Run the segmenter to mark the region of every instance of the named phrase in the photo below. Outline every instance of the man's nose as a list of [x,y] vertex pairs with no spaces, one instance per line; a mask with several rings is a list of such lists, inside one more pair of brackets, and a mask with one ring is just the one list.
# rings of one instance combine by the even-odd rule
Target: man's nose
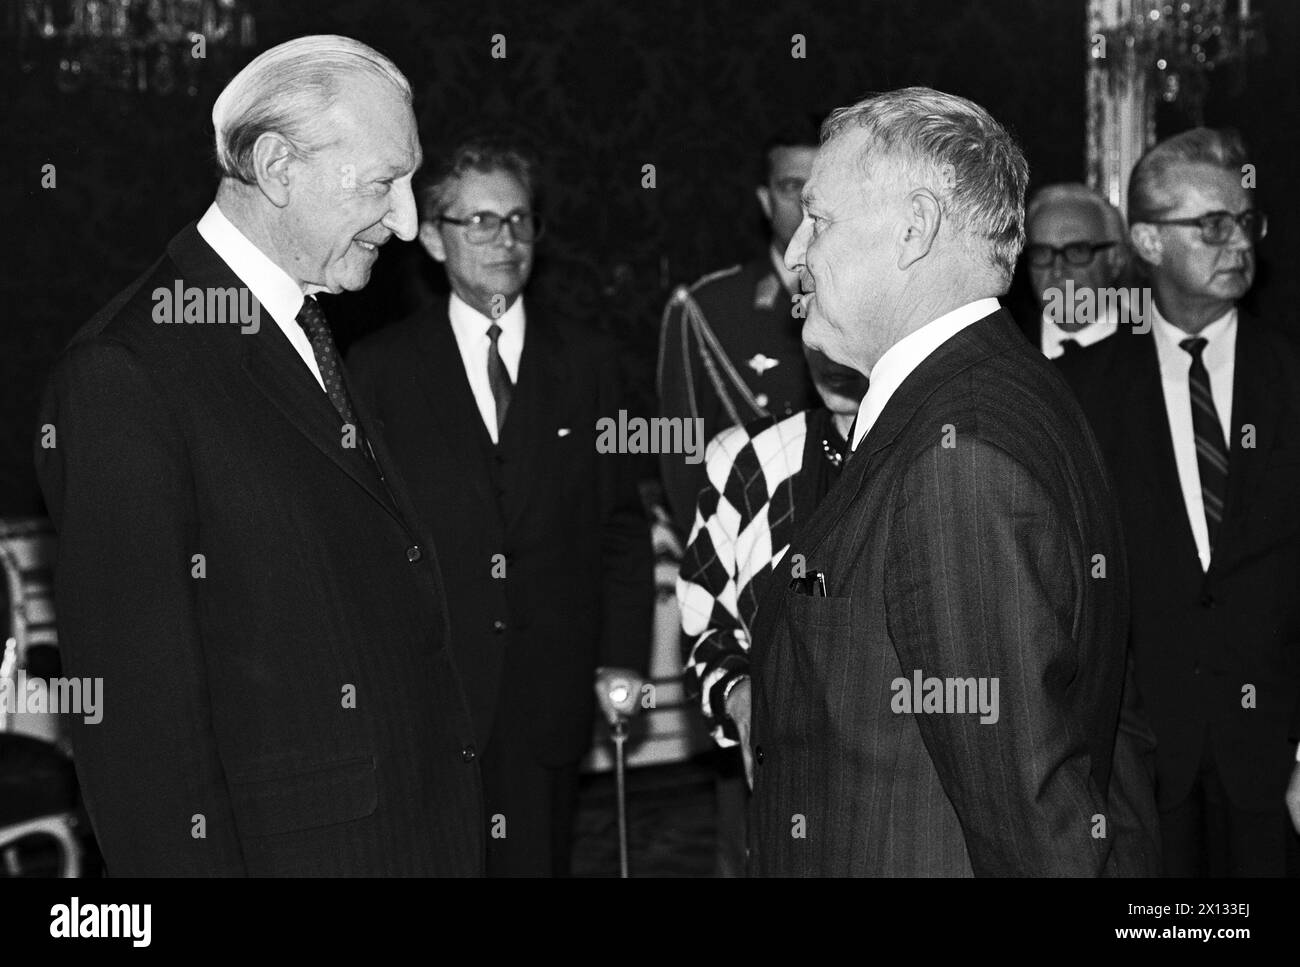
[[403,241],[411,241],[416,237],[418,230],[417,208],[412,189],[408,182],[399,187],[395,184],[391,196],[392,200],[389,210],[381,222]]
[[805,264],[808,237],[810,232],[811,220],[805,216],[796,230],[790,241],[784,254],[784,265],[791,271],[796,271],[798,267]]
[[1244,252],[1253,250],[1253,241],[1244,228],[1238,223],[1234,223],[1233,228],[1226,245],[1229,250],[1236,252]]

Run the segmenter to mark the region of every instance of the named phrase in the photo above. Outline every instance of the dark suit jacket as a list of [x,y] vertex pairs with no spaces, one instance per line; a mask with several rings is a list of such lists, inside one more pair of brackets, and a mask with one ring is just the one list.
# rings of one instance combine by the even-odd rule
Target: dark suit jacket
[[[753,652],[755,779],[753,828],[756,872],[774,874],[936,875],[1079,875],[1141,871],[1155,850],[1122,844],[1107,800],[1122,687],[1127,603],[1122,536],[1100,456],[1068,388],[1001,310],[967,327],[936,350],[902,383],[848,462],[838,483],[797,537],[759,611]],[[895,713],[896,681],[910,682],[918,669],[923,677],[998,679],[997,723],[981,725],[978,713]],[[798,555],[826,576],[826,598],[786,589]],[[1097,555],[1104,555],[1105,577],[1097,575]]]
[[[530,736],[538,761],[554,766],[577,760],[590,745],[593,709],[593,670],[599,664],[647,668],[654,592],[649,526],[638,496],[632,462],[626,455],[596,452],[596,422],[603,416],[617,419],[622,397],[617,357],[611,343],[593,333],[561,328],[530,306],[518,378],[499,445],[494,447],[475,403],[445,306],[427,309],[362,341],[349,353],[349,364],[362,397],[372,404],[398,466],[409,486],[420,522],[429,528],[443,557],[455,654],[465,680],[478,740],[485,744],[501,714]],[[493,566],[504,555],[504,578]]]
[[[56,428],[56,447],[36,450],[41,484],[60,536],[57,587],[60,639],[69,675],[104,678],[104,720],[92,726],[73,718],[75,759],[91,818],[110,872],[117,874],[481,873],[484,860],[480,785],[469,716],[447,642],[446,604],[433,545],[419,529],[399,480],[389,471],[392,497],[357,451],[342,448],[339,415],[273,319],[263,312],[256,335],[222,324],[156,324],[151,317],[155,287],[240,287],[239,280],[190,225],[170,243],[167,254],[80,331],[54,368],[40,419]],[[381,466],[392,462],[380,439],[372,438]]]
[[[1202,571],[1178,479],[1153,334],[1137,335],[1128,330],[1059,362],[1087,414],[1114,478],[1128,540],[1132,593],[1132,642],[1141,697],[1157,738],[1158,798],[1162,809],[1179,804],[1189,792],[1207,742],[1233,803],[1246,810],[1280,810],[1300,726],[1300,354],[1290,341],[1240,311],[1235,354],[1227,506],[1208,574]],[[1243,708],[1243,687],[1255,686],[1255,708]],[[1252,426],[1254,447],[1242,444]]]

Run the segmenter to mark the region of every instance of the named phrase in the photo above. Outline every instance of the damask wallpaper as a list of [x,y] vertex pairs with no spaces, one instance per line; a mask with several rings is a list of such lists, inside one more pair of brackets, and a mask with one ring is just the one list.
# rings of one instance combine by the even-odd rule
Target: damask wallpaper
[[[760,141],[785,117],[828,110],[876,89],[925,83],[979,100],[1017,133],[1026,148],[1036,182],[1080,178],[1084,169],[1083,0],[863,0],[856,2],[717,0],[494,0],[460,4],[436,0],[265,0],[255,4],[259,50],[301,33],[336,32],[355,36],[387,52],[411,78],[426,154],[480,131],[504,131],[523,138],[542,155],[545,172],[541,206],[549,223],[530,297],[619,336],[637,408],[650,407],[659,314],[672,287],[762,250],[762,226],[753,191]],[[4,321],[0,323],[0,515],[39,510],[30,457],[37,399],[50,362],[77,327],[154,260],[172,235],[206,208],[214,189],[209,111],[224,77],[214,78],[196,99],[89,91],[60,96],[42,64],[28,74],[5,57],[4,157],[16,166],[5,185]],[[415,309],[442,285],[438,273],[415,245],[387,245],[366,291],[327,300],[341,344]],[[40,188],[41,164],[56,164],[57,188]],[[656,187],[642,188],[642,165],[654,164]],[[492,58],[493,35],[504,36],[505,58]],[[794,34],[803,35],[806,57],[791,57]]]

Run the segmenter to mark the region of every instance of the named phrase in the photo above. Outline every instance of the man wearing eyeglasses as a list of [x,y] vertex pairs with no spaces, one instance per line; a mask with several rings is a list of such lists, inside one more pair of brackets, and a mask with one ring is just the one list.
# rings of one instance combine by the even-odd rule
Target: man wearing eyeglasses
[[415,505],[437,542],[448,599],[452,645],[476,732],[476,755],[483,775],[488,875],[567,874],[578,762],[589,746],[593,721],[593,672],[606,678],[622,669],[646,670],[652,617],[653,585],[649,530],[628,456],[597,453],[596,423],[623,408],[617,356],[612,343],[566,319],[525,307],[525,294],[542,225],[534,209],[534,162],[511,145],[480,139],[464,144],[449,155],[420,191],[420,243],[445,268],[451,289],[449,300],[361,341],[349,358],[362,396],[371,402]]
[[1157,741],[1156,778],[1166,874],[1177,876],[1274,876],[1300,873],[1300,767],[1295,764],[1300,721],[1300,455],[1300,355],[1291,343],[1238,305],[1255,278],[1255,248],[1268,224],[1242,180],[1248,157],[1237,133],[1198,128],[1150,148],[1134,169],[1128,193],[1132,246],[1149,274],[1156,318],[1149,333],[1133,329],[1059,361],[1089,417],[1117,487],[1129,556],[1132,602],[1131,641],[1140,696]]
[[[1080,347],[1093,344],[1114,334],[1118,327],[1115,298],[1100,298],[1106,289],[1114,291],[1122,285],[1127,261],[1124,218],[1106,199],[1080,183],[1051,184],[1040,189],[1027,204],[1025,260],[1040,313],[1026,329],[1027,334],[1049,360]],[[1084,293],[1090,298],[1088,313],[1078,312]]]

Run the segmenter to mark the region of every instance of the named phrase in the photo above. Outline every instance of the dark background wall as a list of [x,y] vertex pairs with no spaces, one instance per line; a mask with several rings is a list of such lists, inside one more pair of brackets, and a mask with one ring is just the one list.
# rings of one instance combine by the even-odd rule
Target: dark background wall
[[[386,51],[411,78],[426,153],[476,131],[502,128],[539,148],[548,169],[542,206],[550,222],[534,283],[539,298],[620,336],[636,405],[650,407],[659,314],[672,286],[760,251],[764,236],[753,194],[759,142],[782,118],[848,103],[871,90],[922,83],[968,96],[985,105],[1023,140],[1036,183],[1082,178],[1084,146],[1084,0],[864,0],[860,2],[681,0],[612,4],[604,0],[492,0],[472,4],[425,0],[264,0],[255,3],[259,50],[304,33],[338,31]],[[0,155],[16,169],[4,179],[0,340],[0,515],[40,510],[30,458],[37,400],[51,361],[76,328],[153,261],[174,233],[203,212],[214,192],[209,109],[227,73],[192,98],[143,96],[91,90],[61,96],[45,63],[25,73],[13,57],[5,56]],[[1291,56],[1299,39],[1294,6],[1270,4],[1270,51],[1242,92],[1212,100],[1209,122],[1231,119],[1260,149],[1260,191],[1266,205],[1295,198],[1289,185],[1300,103]],[[415,245],[387,245],[366,291],[331,299],[327,307],[342,343],[413,310],[439,280]],[[1294,220],[1275,207],[1274,234],[1266,244],[1290,266],[1300,250]],[[1295,272],[1273,272],[1281,307],[1295,305]],[[57,189],[40,189],[41,165],[57,165]],[[491,36],[505,34],[507,58],[491,59]],[[794,33],[806,36],[807,59],[790,57]],[[656,164],[657,188],[641,188],[641,168]]]

